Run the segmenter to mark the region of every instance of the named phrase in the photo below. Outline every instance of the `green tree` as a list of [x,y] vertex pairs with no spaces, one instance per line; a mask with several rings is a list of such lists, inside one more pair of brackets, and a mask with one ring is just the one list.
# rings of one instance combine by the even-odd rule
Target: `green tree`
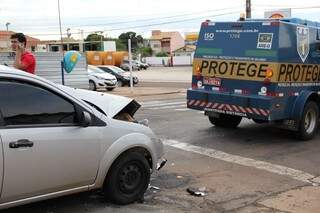
[[115,40],[116,44],[116,47],[117,51],[127,51],[127,46],[124,44],[123,44],[121,40],[117,39]]
[[142,57],[148,57],[152,56],[153,52],[152,48],[150,47],[141,47],[138,52],[140,53]]
[[156,57],[168,57],[168,53],[164,52],[160,52],[156,54]]
[[[92,50],[102,50],[102,42],[100,42],[105,40],[105,37],[102,35],[95,33],[91,33],[93,34],[89,34],[86,38],[85,41],[89,42],[93,42],[89,45],[90,46],[89,49]],[[85,45],[87,46],[89,46],[87,45]]]
[[139,49],[138,48],[143,46],[143,37],[140,35],[138,35],[134,32],[129,31],[131,32],[122,33],[119,37],[120,42],[124,45],[125,45],[127,50],[128,50],[128,39],[131,39],[131,47],[133,52],[135,52]]

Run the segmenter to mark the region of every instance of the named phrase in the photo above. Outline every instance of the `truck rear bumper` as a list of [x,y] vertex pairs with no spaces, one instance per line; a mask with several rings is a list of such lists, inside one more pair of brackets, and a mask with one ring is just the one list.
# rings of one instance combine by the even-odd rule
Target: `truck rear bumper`
[[257,119],[266,120],[271,120],[271,115],[272,102],[273,98],[264,96],[254,95],[245,95],[225,93],[212,91],[200,90],[189,89],[187,92],[187,107],[192,109],[213,112],[228,114]]

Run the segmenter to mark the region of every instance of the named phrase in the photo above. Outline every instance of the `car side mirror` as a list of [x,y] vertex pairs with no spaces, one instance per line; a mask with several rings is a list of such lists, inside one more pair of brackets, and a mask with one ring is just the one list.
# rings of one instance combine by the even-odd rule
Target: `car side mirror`
[[91,126],[89,125],[92,123],[92,119],[90,113],[89,113],[85,111],[84,110],[81,114],[80,121],[79,120],[80,126],[85,127]]

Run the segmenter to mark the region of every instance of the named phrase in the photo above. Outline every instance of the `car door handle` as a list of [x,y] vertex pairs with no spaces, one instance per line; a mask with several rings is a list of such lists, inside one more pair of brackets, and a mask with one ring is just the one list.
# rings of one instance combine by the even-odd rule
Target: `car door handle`
[[34,143],[33,142],[28,140],[29,139],[21,139],[19,140],[14,142],[10,142],[9,145],[10,148],[14,148],[27,147],[33,147]]

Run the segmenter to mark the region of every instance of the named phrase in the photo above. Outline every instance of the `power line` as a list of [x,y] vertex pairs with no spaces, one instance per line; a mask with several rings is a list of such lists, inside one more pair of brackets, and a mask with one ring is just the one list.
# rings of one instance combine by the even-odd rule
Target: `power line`
[[113,22],[105,23],[101,24],[87,25],[79,25],[75,27],[77,27],[94,26],[92,27],[97,26],[113,25],[122,24],[133,23],[137,22],[152,21],[162,19],[168,19],[182,17],[187,16],[200,14],[205,13],[215,12],[219,11],[235,9],[236,9],[241,7],[233,7],[229,8],[223,8],[212,10],[206,10],[192,13],[188,13],[177,15],[170,16],[164,17],[159,17],[143,19],[137,20]]
[[[98,24],[93,24],[75,25],[71,25],[65,24],[66,26],[75,28],[82,27],[96,27],[109,25],[115,25],[133,23],[146,22],[158,20],[165,19],[177,18],[182,17],[194,15],[206,13],[216,12],[221,11],[242,8],[239,6],[235,7],[223,8],[221,8],[213,10],[206,10],[190,13],[186,13],[178,15],[169,16],[159,17],[148,18],[144,19],[132,20],[121,21],[115,22],[109,22]],[[59,26],[54,26],[50,27],[50,26],[46,28],[55,29],[59,28],[57,27]]]
[[[238,14],[243,11],[236,11],[232,12],[225,13],[210,15],[185,19],[182,19],[174,21],[169,21],[156,23],[140,25],[132,26],[121,27],[117,28],[102,30],[104,32],[116,31],[120,30],[129,29],[134,29],[138,28],[147,27],[157,26],[171,24],[185,22],[194,21],[194,20],[211,18],[221,16],[227,15]],[[47,33],[45,34],[30,34],[30,36],[45,36],[56,35],[60,35],[56,33]],[[95,33],[96,31],[96,30],[94,31],[86,31],[82,33]],[[80,34],[80,32],[76,32],[72,34]],[[64,35],[66,35],[65,33]]]
[[297,6],[281,5],[272,5],[258,4],[253,5],[256,7],[268,7],[281,8],[279,7],[294,9],[319,9],[320,7],[320,5],[312,6]]

